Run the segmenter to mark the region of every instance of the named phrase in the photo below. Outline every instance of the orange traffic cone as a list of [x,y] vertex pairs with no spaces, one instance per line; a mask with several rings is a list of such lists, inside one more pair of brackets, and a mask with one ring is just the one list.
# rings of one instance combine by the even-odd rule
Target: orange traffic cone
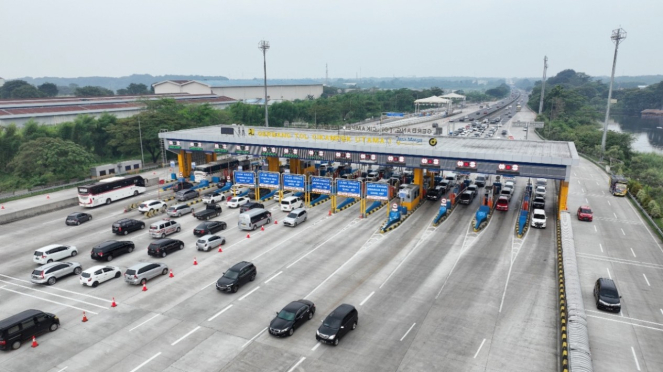
[[248,235],[245,237],[250,238],[250,234],[246,234]]
[[262,227],[261,225],[261,231],[264,231],[265,230],[263,225]]
[[333,215],[332,214],[332,212],[330,208],[328,215],[329,216]]
[[112,301],[111,307],[117,307],[117,305],[113,296]]
[[175,277],[174,276],[172,269],[170,271],[169,277],[171,278]]
[[50,199],[50,197],[47,193],[47,199]]
[[275,219],[274,224],[278,224],[277,219],[276,221]]
[[219,246],[218,252],[220,253],[224,252],[222,250],[222,248],[223,247]]
[[147,291],[148,290],[145,283],[143,285],[142,291]]
[[85,310],[84,312],[83,310],[83,315],[82,322],[87,322],[88,320],[86,316]]
[[36,340],[36,338],[37,337],[33,336],[32,345],[31,344],[32,348],[36,348],[38,345],[39,347],[39,345]]
[[1,208],[3,211],[5,208],[3,204]]
[[196,258],[195,256],[194,259],[193,265],[198,265]]

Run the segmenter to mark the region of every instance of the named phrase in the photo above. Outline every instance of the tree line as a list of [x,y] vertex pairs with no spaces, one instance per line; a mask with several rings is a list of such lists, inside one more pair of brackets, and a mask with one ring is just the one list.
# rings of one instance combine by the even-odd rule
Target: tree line
[[[72,95],[78,97],[94,97],[113,96],[116,94],[112,90],[97,86],[89,86],[79,87],[74,84],[66,87],[60,86],[47,82],[37,86],[32,85],[22,80],[10,80],[0,87],[0,99],[25,99],[36,98],[55,97],[60,94],[67,95]],[[148,88],[145,84],[139,84],[131,83],[126,87],[117,91],[117,95],[144,95],[153,94],[152,88]]]

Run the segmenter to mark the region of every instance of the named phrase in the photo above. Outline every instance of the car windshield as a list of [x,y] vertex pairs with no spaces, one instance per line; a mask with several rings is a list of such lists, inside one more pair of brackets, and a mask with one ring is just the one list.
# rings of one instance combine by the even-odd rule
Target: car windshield
[[207,243],[207,240],[205,239],[201,239],[197,240],[197,244],[198,243],[204,244]]
[[137,272],[133,269],[128,269],[126,272],[127,275],[135,275],[136,273]]
[[283,311],[280,311],[277,317],[284,320],[289,321],[293,321],[295,318],[296,313],[289,312],[285,310],[281,310]]
[[324,326],[334,329],[339,329],[341,325],[341,320],[336,318],[327,318],[323,323]]
[[42,256],[43,253],[39,251],[35,251],[34,254],[36,256]]
[[199,230],[203,230],[207,229],[208,225],[204,223],[199,225],[194,229]]
[[229,200],[231,201],[230,202],[234,203],[238,202],[239,199],[237,198],[233,198]]
[[545,215],[539,214],[534,214],[533,218],[536,219],[542,220],[545,219]]
[[173,206],[172,206],[168,208],[168,211],[175,211],[177,208]]
[[41,270],[37,270],[37,269],[32,272],[33,275],[37,275],[37,276],[41,275],[42,271]]
[[297,218],[298,216],[298,214],[296,213],[291,213],[286,217],[291,218]]
[[601,292],[602,295],[609,298],[619,298],[617,291],[611,288],[606,288],[604,287]]
[[236,271],[232,271],[230,270],[225,273],[224,273],[223,277],[230,279],[236,279],[238,276],[238,272]]
[[592,213],[592,210],[590,209],[585,208],[581,208],[581,213]]

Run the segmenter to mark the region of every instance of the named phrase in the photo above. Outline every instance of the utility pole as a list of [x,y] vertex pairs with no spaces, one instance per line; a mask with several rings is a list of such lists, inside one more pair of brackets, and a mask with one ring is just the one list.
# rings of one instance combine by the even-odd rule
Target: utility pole
[[268,127],[268,100],[267,89],[266,66],[266,52],[270,47],[269,42],[264,40],[262,40],[259,44],[259,49],[261,49],[263,54],[264,66],[264,94],[265,122],[265,126]]
[[543,73],[542,86],[540,96],[540,101],[538,113],[540,115],[542,114],[544,98],[545,90],[546,78],[547,66],[548,68],[547,61],[547,56],[544,56],[544,69]]
[[[140,121],[140,118],[138,118],[139,130],[139,138],[141,147],[141,151],[142,167],[145,167],[144,155],[143,148],[142,137],[142,133]],[[161,141],[163,142],[163,138]]]
[[618,28],[620,29],[613,30],[611,38],[615,44],[615,49],[614,53],[612,70],[608,98],[606,113],[605,117],[604,124],[601,148],[601,159],[602,161],[605,151],[606,142],[607,134],[607,129],[610,111],[611,99],[613,85],[616,66],[617,57],[618,53],[618,49],[620,42],[626,38],[627,34],[625,30]]
[[325,65],[326,70],[325,75],[325,85],[328,86],[329,86],[328,83],[328,64]]

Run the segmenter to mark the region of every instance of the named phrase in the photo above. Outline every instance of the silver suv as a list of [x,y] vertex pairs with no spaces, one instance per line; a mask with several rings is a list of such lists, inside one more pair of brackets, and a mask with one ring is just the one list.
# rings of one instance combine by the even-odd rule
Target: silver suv
[[283,221],[283,225],[286,226],[296,226],[301,223],[305,222],[307,219],[307,213],[305,209],[303,208],[297,208],[290,212],[287,216]]
[[166,212],[168,216],[175,217],[180,217],[184,214],[190,213],[194,211],[194,209],[192,206],[185,204],[179,204],[169,207]]
[[140,263],[128,268],[125,272],[124,275],[125,282],[135,285],[141,284],[145,284],[148,280],[153,278],[159,275],[159,274],[164,275],[168,274],[168,269],[167,265],[160,263],[151,263]]
[[33,283],[42,284],[46,283],[49,285],[55,284],[58,278],[73,274],[78,276],[82,273],[82,268],[80,264],[75,262],[53,262],[39,267],[32,271],[31,280]]

